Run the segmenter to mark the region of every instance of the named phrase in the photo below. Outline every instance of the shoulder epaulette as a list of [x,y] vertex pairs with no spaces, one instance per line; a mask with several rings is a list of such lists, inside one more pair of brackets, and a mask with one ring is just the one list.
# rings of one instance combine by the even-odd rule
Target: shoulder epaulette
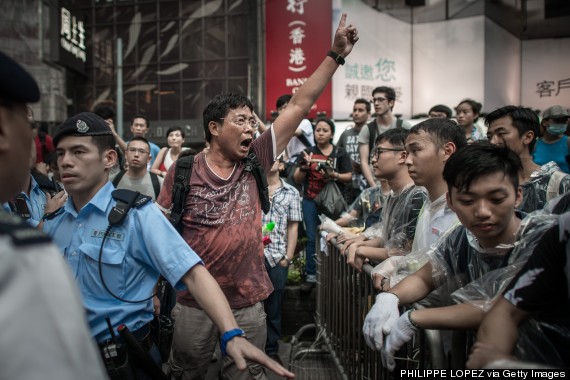
[[[112,197],[116,200],[127,204],[131,202],[133,207],[138,208],[142,206],[150,201],[153,201],[151,197],[132,190],[126,189],[117,189],[112,192]],[[133,196],[134,198],[136,193],[136,197],[133,202]]]
[[0,235],[9,235],[12,239],[14,245],[18,246],[22,246],[41,243],[45,243],[51,241],[49,237],[41,231],[32,227],[18,216],[17,215],[4,212],[0,212]]

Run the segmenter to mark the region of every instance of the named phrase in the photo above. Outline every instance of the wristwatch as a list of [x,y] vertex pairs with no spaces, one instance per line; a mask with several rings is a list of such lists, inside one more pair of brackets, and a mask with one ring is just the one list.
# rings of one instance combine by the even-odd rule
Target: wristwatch
[[281,261],[285,260],[289,266],[292,264],[292,260],[288,258],[285,256],[283,256],[281,260],[279,261]]
[[340,65],[344,65],[345,61],[345,60],[341,55],[337,53],[332,50],[330,50],[326,55],[334,59],[336,63]]

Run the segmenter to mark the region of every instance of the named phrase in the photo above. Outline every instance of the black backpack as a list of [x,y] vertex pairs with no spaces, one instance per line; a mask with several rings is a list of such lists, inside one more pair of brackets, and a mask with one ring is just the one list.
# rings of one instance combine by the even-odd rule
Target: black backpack
[[[182,230],[181,218],[184,211],[185,200],[190,189],[190,181],[195,155],[185,155],[178,158],[175,163],[174,181],[172,191],[172,205],[171,212],[169,216],[169,220],[180,233]],[[263,212],[267,214],[270,209],[269,195],[267,178],[263,169],[253,150],[250,150],[246,158],[242,160],[245,165],[244,171],[252,172],[257,185],[262,208]]]
[[[155,199],[158,198],[160,191],[160,183],[158,179],[158,177],[155,173],[149,172],[153,188],[155,195]],[[125,170],[122,170],[115,176],[112,182],[112,183],[116,188],[126,172]]]
[[[378,130],[376,125],[376,121],[375,119],[373,120],[367,124],[367,126],[369,130],[369,155],[371,155],[374,150],[375,146],[375,141],[377,136],[377,132]],[[396,128],[402,128],[403,123],[403,119],[397,119],[396,126]]]

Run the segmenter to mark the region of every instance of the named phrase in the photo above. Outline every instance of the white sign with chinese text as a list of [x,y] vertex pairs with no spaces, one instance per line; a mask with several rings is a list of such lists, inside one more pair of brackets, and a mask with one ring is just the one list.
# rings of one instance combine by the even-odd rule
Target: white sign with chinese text
[[553,105],[561,105],[567,108],[570,107],[570,38],[562,39],[547,39],[523,41],[522,58],[522,103],[527,106],[537,109],[544,110]]

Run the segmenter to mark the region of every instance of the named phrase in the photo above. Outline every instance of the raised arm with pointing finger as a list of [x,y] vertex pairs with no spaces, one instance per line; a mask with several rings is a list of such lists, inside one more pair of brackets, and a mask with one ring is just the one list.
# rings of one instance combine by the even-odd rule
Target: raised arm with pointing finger
[[[182,215],[182,235],[188,245],[198,252],[207,269],[218,283],[229,303],[236,321],[252,344],[261,349],[265,346],[267,327],[262,302],[272,293],[273,288],[265,269],[261,229],[261,199],[253,173],[247,169],[247,158],[252,153],[265,173],[269,173],[276,156],[281,153],[299,125],[332,77],[342,59],[349,54],[358,38],[356,29],[352,26],[345,26],[347,16],[343,14],[329,54],[340,58],[325,57],[322,63],[291,99],[287,107],[265,133],[254,139],[254,135],[259,122],[250,99],[243,94],[233,93],[217,94],[203,110],[203,124],[205,136],[210,145],[209,151],[195,156]],[[170,360],[170,368],[173,378],[202,378],[206,373],[219,336],[236,331],[230,326],[213,326],[205,309],[191,293],[183,291],[177,294],[177,303],[173,311],[176,321]],[[222,372],[223,378],[236,379],[245,376],[240,371],[243,357],[252,358],[240,353],[232,355],[233,344],[245,343],[242,337],[228,346],[228,352],[236,361],[225,360]],[[175,172],[172,167],[166,175],[157,203],[167,215],[171,209]],[[262,368],[247,360],[248,376],[263,378]]]
[[[328,55],[317,69],[292,97],[284,111],[278,116],[273,125],[276,141],[276,152],[278,153],[283,151],[289,141],[293,136],[302,119],[309,113],[311,107],[316,101],[334,74],[340,64],[335,59]],[[347,14],[342,14],[339,25],[335,33],[334,40],[331,51],[343,58],[349,55],[359,38],[357,28],[351,24],[346,26]]]

